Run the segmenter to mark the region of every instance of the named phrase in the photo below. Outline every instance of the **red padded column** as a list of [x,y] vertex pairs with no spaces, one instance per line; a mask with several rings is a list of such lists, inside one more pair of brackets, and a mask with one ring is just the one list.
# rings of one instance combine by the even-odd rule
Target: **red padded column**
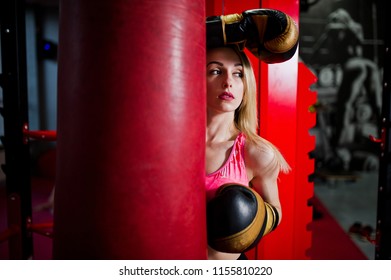
[[205,200],[204,188],[205,112],[205,20],[203,0],[128,1],[116,0],[62,0],[60,4],[60,16],[57,161],[56,193],[55,197],[53,254],[55,259],[206,259]]
[[[309,89],[314,77],[302,63],[299,70],[298,56],[299,50],[289,61],[278,64],[261,64],[260,74],[261,88],[260,108],[261,118],[261,135],[269,140],[279,148],[292,168],[292,172],[287,175],[281,174],[279,180],[279,191],[282,208],[282,219],[280,224],[273,233],[265,237],[258,248],[257,259],[309,259],[308,252],[311,245],[311,233],[309,226],[312,220],[312,207],[308,206],[308,201],[313,195],[313,183],[308,180],[314,169],[314,162],[307,154],[315,148],[315,139],[309,134],[309,130],[315,122],[315,115],[309,112],[308,107],[315,103],[316,95]],[[299,1],[262,0],[262,8],[278,9],[288,14],[299,24]]]

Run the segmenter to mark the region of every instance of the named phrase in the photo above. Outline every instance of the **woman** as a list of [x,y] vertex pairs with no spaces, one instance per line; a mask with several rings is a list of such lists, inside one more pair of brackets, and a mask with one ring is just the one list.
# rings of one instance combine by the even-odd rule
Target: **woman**
[[[282,215],[277,183],[279,172],[289,172],[289,166],[281,154],[274,145],[257,135],[256,88],[256,82],[251,65],[245,53],[239,50],[234,46],[229,47],[213,48],[207,51],[207,64],[206,68],[207,88],[207,116],[206,139],[206,189],[208,201],[212,198],[219,187],[227,183],[237,183],[251,187],[261,195],[263,199],[277,209],[281,221]],[[245,254],[220,252],[208,247],[208,259],[245,259]]]

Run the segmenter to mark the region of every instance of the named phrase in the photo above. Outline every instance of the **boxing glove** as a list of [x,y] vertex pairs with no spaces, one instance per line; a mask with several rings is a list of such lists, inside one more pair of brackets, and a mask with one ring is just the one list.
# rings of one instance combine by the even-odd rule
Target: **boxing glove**
[[210,200],[207,204],[207,233],[208,245],[217,251],[231,253],[240,253],[245,252],[255,247],[264,235],[275,229],[278,224],[279,218],[277,210],[271,205],[264,201],[258,193],[246,186],[231,184],[233,185],[225,185],[219,188],[215,197]]
[[242,14],[235,14],[206,17],[206,33],[207,48],[214,48],[234,44],[238,46],[240,50],[246,48],[253,54],[261,60],[269,64],[284,62],[288,60],[295,54],[298,44],[298,29],[296,24],[290,16],[280,11],[271,9],[256,9],[244,11]]

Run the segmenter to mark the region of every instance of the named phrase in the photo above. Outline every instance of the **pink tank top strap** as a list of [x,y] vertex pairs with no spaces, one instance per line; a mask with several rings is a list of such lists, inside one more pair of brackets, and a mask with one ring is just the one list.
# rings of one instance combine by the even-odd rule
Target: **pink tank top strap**
[[248,177],[246,171],[244,159],[244,154],[245,136],[243,133],[239,133],[239,134],[235,140],[230,154],[226,162],[216,171],[212,173],[206,175],[206,181],[205,179],[207,199],[208,200],[212,198],[219,187],[225,184],[230,183],[236,183],[244,185],[248,185]]

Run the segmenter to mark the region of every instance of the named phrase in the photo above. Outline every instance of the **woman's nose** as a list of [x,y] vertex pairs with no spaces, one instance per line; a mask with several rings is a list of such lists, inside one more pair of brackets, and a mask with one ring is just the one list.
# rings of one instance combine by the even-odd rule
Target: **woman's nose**
[[226,88],[231,88],[232,86],[232,80],[228,77],[226,77],[223,82],[223,87]]

